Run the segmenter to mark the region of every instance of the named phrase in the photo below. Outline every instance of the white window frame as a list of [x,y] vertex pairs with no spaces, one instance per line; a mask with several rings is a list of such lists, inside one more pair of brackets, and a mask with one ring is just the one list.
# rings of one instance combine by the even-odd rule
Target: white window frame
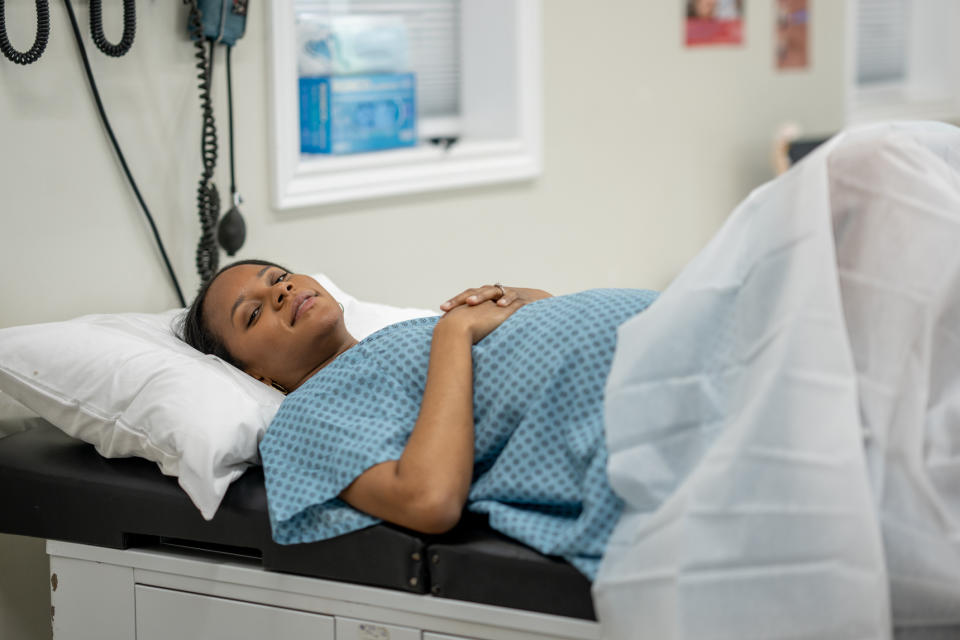
[[[270,99],[269,103],[272,203],[278,210],[379,197],[534,178],[541,173],[541,116],[540,0],[463,0],[461,11],[461,108],[459,141],[448,149],[424,143],[414,148],[342,156],[300,155],[299,110],[294,0],[273,0],[269,5],[267,40]],[[420,127],[421,137],[432,128],[442,128],[445,123],[424,122]]]
[[846,120],[848,125],[887,120],[912,119],[939,120],[960,120],[960,42],[951,31],[960,23],[960,4],[953,0],[913,0],[907,55],[906,77],[904,81],[861,87],[857,81],[857,54],[858,0],[847,0],[846,23],[847,42],[846,51]]

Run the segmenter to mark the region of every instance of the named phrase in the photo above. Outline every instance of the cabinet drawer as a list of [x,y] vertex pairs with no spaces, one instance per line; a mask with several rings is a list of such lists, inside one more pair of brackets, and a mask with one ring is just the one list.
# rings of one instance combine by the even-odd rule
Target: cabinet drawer
[[298,611],[191,593],[139,585],[135,586],[137,640],[299,640],[334,640],[334,622],[332,617]]
[[336,616],[336,640],[421,640],[420,630],[411,628],[366,621]]

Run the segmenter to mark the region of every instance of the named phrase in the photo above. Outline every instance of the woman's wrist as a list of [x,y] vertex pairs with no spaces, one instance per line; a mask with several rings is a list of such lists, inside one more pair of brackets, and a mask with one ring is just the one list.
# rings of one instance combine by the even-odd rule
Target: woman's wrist
[[440,318],[435,326],[433,333],[435,339],[453,342],[463,342],[472,347],[474,340],[473,333],[471,328],[463,316],[455,315],[448,315]]

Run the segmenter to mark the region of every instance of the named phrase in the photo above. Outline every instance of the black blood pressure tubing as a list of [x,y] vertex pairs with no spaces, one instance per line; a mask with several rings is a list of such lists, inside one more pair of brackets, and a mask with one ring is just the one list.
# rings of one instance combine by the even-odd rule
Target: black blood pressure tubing
[[17,64],[26,65],[36,62],[45,50],[49,37],[50,25],[48,0],[36,0],[37,28],[34,43],[30,50],[24,53],[16,50],[9,41],[6,28],[5,13],[5,0],[0,0],[0,51],[11,61]]

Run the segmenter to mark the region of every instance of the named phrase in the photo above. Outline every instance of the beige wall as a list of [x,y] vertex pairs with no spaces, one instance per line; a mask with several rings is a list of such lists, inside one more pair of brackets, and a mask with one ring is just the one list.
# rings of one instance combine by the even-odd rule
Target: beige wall
[[[268,205],[265,1],[253,2],[247,35],[234,52],[239,181],[250,237],[241,257],[270,257],[307,272],[325,271],[345,289],[363,298],[404,305],[433,306],[463,287],[496,280],[564,293],[595,286],[663,287],[712,234],[732,208],[749,190],[771,177],[768,149],[773,132],[784,120],[795,120],[809,132],[832,132],[843,124],[844,2],[812,2],[812,65],[809,71],[777,74],[773,64],[773,0],[748,0],[745,46],[691,50],[682,48],[681,1],[543,1],[544,88],[544,174],[528,183],[280,212]],[[52,3],[51,43],[39,64],[22,68],[0,59],[0,217],[0,326],[63,319],[90,312],[157,311],[176,305],[146,227],[95,116],[62,3]],[[199,117],[191,47],[181,34],[186,15],[180,2],[138,1],[140,26],[132,53],[118,60],[90,52],[107,110],[189,295],[197,285],[192,265],[197,227],[193,193],[199,172]],[[12,605],[19,584],[45,572],[39,546],[23,549],[34,557],[30,567],[0,573],[0,637],[29,637],[11,632],[27,619],[41,620],[48,604],[37,597],[33,611]],[[25,51],[32,40],[33,3],[7,3],[7,21],[14,44]],[[220,187],[227,196],[226,147],[224,139]],[[116,38],[119,22],[110,10],[106,30]],[[217,65],[217,92],[223,96],[223,65]],[[88,4],[79,1],[79,20],[86,25]],[[0,552],[9,553],[10,538],[0,538]],[[225,128],[226,109],[217,112]]]

